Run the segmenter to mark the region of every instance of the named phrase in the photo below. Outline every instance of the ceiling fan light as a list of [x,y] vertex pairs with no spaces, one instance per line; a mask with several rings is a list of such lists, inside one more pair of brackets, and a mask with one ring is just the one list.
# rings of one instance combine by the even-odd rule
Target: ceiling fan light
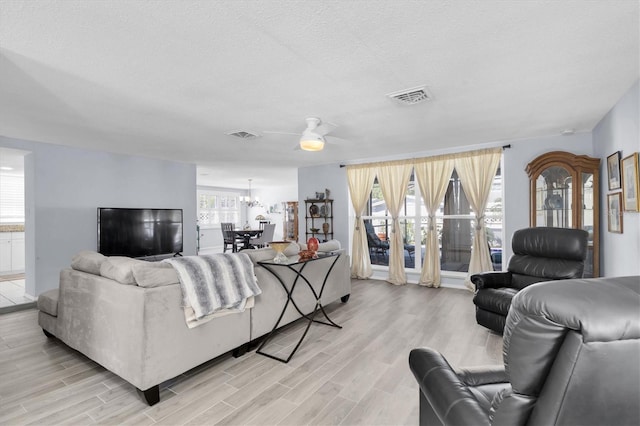
[[299,143],[301,149],[307,151],[321,151],[324,147],[325,141],[323,137],[319,135],[312,132],[305,131],[302,136]]

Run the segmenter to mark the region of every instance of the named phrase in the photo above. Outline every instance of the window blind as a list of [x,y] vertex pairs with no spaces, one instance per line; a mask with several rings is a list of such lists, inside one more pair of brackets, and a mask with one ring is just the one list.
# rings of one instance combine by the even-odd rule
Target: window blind
[[24,223],[25,218],[24,197],[24,177],[20,176],[4,174],[0,174],[0,223]]

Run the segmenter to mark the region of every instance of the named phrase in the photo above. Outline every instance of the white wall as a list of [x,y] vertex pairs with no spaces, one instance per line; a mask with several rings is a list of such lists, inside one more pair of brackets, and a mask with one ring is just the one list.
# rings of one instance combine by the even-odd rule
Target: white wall
[[73,254],[84,249],[96,250],[97,245],[97,207],[183,208],[184,228],[184,254],[195,254],[196,240],[196,165],[77,149],[56,145],[13,139],[0,136],[0,146],[31,151],[25,158],[25,233],[27,249],[26,256],[26,294],[36,296],[42,292],[57,287],[60,269],[68,267]]
[[620,150],[622,158],[640,150],[640,133],[639,129],[640,113],[639,107],[640,89],[640,83],[638,80],[593,130],[593,136],[595,155],[601,158],[601,260],[601,276],[612,276],[640,275],[640,212],[623,212],[623,234],[608,233],[607,214],[607,195],[618,191],[608,191],[608,178],[606,164],[606,157]]

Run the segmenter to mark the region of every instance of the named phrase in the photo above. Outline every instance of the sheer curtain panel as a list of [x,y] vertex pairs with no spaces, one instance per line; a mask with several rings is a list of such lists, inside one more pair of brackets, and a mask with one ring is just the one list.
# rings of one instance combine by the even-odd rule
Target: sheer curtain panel
[[392,219],[392,225],[389,256],[389,276],[387,281],[393,284],[398,285],[406,284],[407,280],[404,268],[404,243],[398,218],[401,208],[402,208],[413,166],[413,161],[400,162],[378,163],[378,167],[377,176],[384,199]]
[[452,156],[443,156],[441,157],[434,157],[417,160],[414,165],[416,177],[428,216],[425,255],[420,278],[419,284],[431,287],[439,287],[441,282],[440,263],[440,252],[436,227],[436,213],[440,204],[444,198],[454,167],[454,160]]
[[356,215],[353,234],[353,241],[351,275],[353,278],[364,279],[371,277],[372,271],[366,233],[363,220],[362,215],[369,199],[375,176],[375,167],[370,165],[356,165],[354,166],[347,166],[347,175],[351,201]]
[[485,271],[492,271],[492,264],[486,234],[484,214],[490,193],[493,180],[500,162],[502,151],[501,147],[468,153],[455,155],[455,167],[468,200],[475,214],[476,225],[473,232],[473,244],[468,272],[465,283],[471,290],[475,290],[475,286],[470,282],[469,277],[474,274]]

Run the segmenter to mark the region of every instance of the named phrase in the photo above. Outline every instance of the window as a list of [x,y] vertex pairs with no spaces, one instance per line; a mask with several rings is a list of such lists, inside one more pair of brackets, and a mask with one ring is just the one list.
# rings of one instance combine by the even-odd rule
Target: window
[[214,226],[224,222],[232,222],[235,226],[239,226],[241,222],[240,197],[240,193],[205,190],[197,190],[198,208],[198,222],[201,227]]
[[15,175],[2,173],[0,176],[0,223],[24,223],[25,219],[24,196],[24,177],[21,175]]
[[[457,174],[454,169],[443,201],[436,214],[436,227],[440,249],[440,258],[441,270],[455,272],[468,272],[473,240],[474,215]],[[399,219],[405,250],[405,268],[414,268],[420,270],[425,250],[426,233],[428,224],[428,216],[413,174],[409,182],[403,208],[400,214]],[[492,189],[485,213],[485,225],[494,269],[501,269],[502,237],[502,180],[499,168],[493,181]],[[386,207],[377,178],[373,186],[368,207],[363,218],[372,225],[377,238],[382,242],[386,242],[391,229],[391,217]],[[379,247],[370,250],[371,264],[388,266],[388,251]],[[374,242],[369,241],[370,249]]]
[[[369,221],[374,229],[375,235],[380,241],[381,246],[377,246],[377,250],[371,250],[371,264],[388,265],[388,249],[383,248],[388,244],[388,236],[391,231],[392,218],[386,206],[378,180],[376,177],[372,190],[368,210],[365,214],[364,219]],[[403,206],[400,213],[399,220],[405,246],[405,268],[414,268],[415,235],[416,203],[416,185],[412,174],[410,179],[408,189]]]

